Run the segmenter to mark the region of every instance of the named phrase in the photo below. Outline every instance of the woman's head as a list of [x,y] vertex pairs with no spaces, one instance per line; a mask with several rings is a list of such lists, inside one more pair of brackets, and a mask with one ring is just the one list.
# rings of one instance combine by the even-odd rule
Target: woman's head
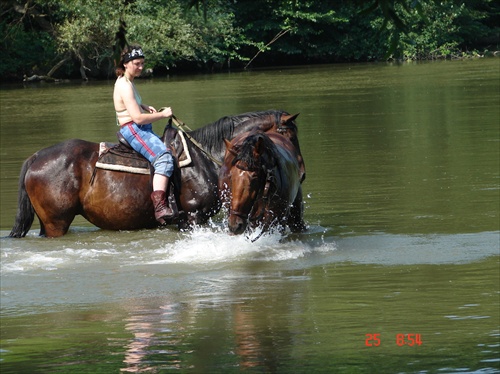
[[121,54],[121,56],[119,64],[116,68],[116,76],[123,76],[126,70],[130,68],[130,69],[135,71],[140,70],[140,74],[144,65],[144,60],[145,56],[144,55],[141,47],[137,45],[130,45],[125,47]]

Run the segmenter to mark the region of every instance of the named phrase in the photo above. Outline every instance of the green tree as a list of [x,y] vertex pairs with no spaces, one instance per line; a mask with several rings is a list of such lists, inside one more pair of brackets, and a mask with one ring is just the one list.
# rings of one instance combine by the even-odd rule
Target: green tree
[[118,28],[121,11],[118,1],[112,0],[75,0],[62,2],[53,0],[38,0],[55,9],[63,21],[55,25],[55,34],[59,55],[64,59],[75,61],[79,69],[82,78],[86,79],[87,72],[93,75],[98,75],[103,69],[108,75],[113,70],[111,62],[113,41],[115,33]]
[[332,1],[315,1],[311,0],[301,1],[281,0],[275,1],[266,0],[262,1],[239,1],[234,4],[237,26],[243,30],[248,47],[243,50],[246,55],[266,52],[259,57],[262,62],[267,63],[271,60],[307,62],[312,59],[327,59],[333,55],[335,49],[332,43],[332,37],[342,25],[348,23],[348,18],[343,14],[338,13],[338,2]]
[[498,25],[491,27],[486,23],[492,18],[497,18],[500,13],[500,6],[489,0],[482,1],[470,0],[464,1],[455,1],[429,2],[421,4],[420,13],[412,12],[405,13],[403,19],[407,26],[405,31],[400,38],[398,48],[393,51],[394,57],[409,60],[462,57],[465,51],[477,53],[474,49],[484,46],[483,41],[494,41],[496,35],[496,45],[491,45],[498,49],[498,39],[499,29]]
[[15,1],[6,1],[1,3],[0,8],[1,15],[0,26],[0,34],[2,37],[0,47],[2,58],[0,61],[0,77],[3,79],[12,79],[21,77],[25,74],[31,74],[35,72],[48,71],[53,64],[53,60],[55,55],[56,45],[52,38],[52,25],[45,18],[38,9],[34,8],[30,1],[23,4],[19,4]]
[[233,21],[234,15],[224,7],[222,1],[212,1],[207,6],[206,12],[209,16],[206,21],[196,10],[186,8],[182,2],[173,0],[161,1],[136,0],[125,8],[124,18],[128,26],[127,34],[130,40],[142,45],[148,57],[148,64],[152,67],[167,69],[178,66],[201,68],[206,68],[216,64],[221,64],[232,58],[240,58],[237,52],[240,35],[238,30],[234,28]]
[[148,57],[146,66],[160,73],[173,69],[215,69],[223,66],[242,67],[249,65],[271,65],[301,63],[384,60],[388,57],[406,59],[414,59],[462,56],[478,48],[498,50],[500,15],[500,2],[493,0],[322,0],[38,0],[5,0],[1,3],[2,59],[0,63],[0,78],[5,79],[33,74],[66,77],[113,77],[113,65],[120,48],[127,40],[142,45]]

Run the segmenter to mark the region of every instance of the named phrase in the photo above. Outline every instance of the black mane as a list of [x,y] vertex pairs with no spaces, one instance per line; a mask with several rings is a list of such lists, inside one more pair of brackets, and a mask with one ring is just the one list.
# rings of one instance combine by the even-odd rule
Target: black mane
[[275,123],[278,125],[282,115],[287,115],[288,113],[282,110],[269,110],[265,111],[250,112],[232,116],[225,116],[214,122],[192,131],[188,133],[204,146],[206,151],[217,157],[222,158],[225,150],[223,139],[232,139],[236,129],[241,126],[252,128],[256,128],[261,124],[268,122],[270,116],[274,116]]
[[[276,163],[278,157],[278,152],[276,146],[268,136],[263,132],[258,131],[258,132],[250,134],[244,140],[242,144],[238,148],[238,153],[231,164],[235,165],[238,161],[244,163],[249,170],[254,170],[264,166],[268,169],[271,169]],[[255,145],[259,139],[262,139],[262,147],[263,151],[260,158],[256,160],[254,157],[253,152]]]

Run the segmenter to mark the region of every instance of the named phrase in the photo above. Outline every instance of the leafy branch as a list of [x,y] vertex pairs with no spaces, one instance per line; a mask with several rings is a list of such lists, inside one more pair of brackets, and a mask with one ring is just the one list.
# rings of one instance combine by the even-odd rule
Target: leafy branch
[[250,60],[245,66],[244,69],[247,69],[248,67],[255,59],[259,54],[269,49],[269,46],[275,42],[284,35],[292,30],[292,29],[293,28],[289,27],[287,28],[279,31],[269,43],[259,49],[259,50]]

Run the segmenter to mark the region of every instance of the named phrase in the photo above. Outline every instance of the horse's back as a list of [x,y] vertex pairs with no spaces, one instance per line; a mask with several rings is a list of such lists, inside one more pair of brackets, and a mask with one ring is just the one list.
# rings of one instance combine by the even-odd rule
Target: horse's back
[[36,152],[37,158],[44,158],[44,161],[48,161],[48,159],[65,159],[70,161],[77,157],[81,159],[82,157],[87,158],[93,155],[97,156],[96,152],[98,152],[99,144],[80,139],[71,139],[53,145],[42,149]]
[[[77,139],[72,139],[51,146],[43,149],[31,156],[35,158],[26,175],[25,181],[28,191],[35,188],[40,188],[44,183],[48,186],[44,189],[55,189],[59,191],[62,189],[79,189],[84,173],[88,170],[93,160],[97,160],[99,144]],[[31,185],[36,184],[36,186]]]
[[291,142],[289,138],[278,133],[267,133],[267,135],[276,146],[277,149],[281,156],[279,159],[287,164],[293,165],[294,168],[295,166],[298,174],[299,172],[299,153],[295,145]]

